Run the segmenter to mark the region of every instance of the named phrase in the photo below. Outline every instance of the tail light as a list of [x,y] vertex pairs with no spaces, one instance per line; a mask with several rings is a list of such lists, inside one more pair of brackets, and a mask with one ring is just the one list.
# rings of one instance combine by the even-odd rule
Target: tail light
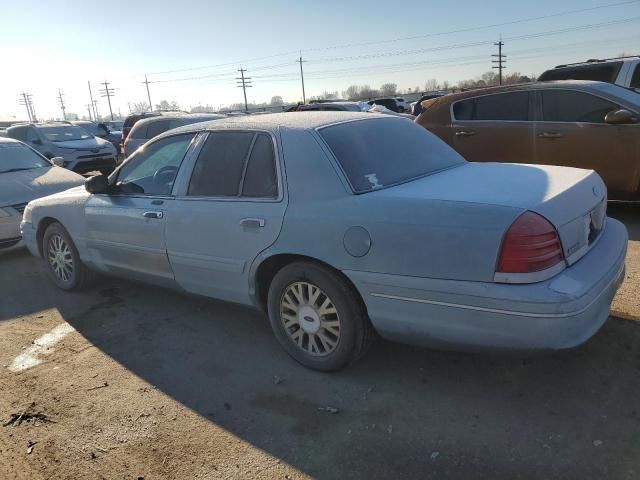
[[503,273],[529,273],[545,270],[563,261],[563,253],[561,243],[557,231],[549,221],[540,215],[527,211],[519,217],[508,229],[503,241],[498,263],[497,271]]

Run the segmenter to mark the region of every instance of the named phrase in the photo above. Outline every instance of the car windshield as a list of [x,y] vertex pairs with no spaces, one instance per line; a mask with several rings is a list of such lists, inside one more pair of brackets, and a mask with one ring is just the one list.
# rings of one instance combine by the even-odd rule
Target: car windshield
[[3,141],[0,145],[0,173],[6,173],[15,171],[35,169],[36,168],[50,167],[51,165],[46,159],[39,155],[27,146],[20,143],[15,142],[5,143]]
[[466,162],[463,158],[438,138],[412,122],[408,120],[389,117],[341,123],[319,129],[319,133],[325,140],[337,159],[356,193],[364,193],[374,190],[391,186],[419,178]]
[[73,125],[53,125],[51,126],[42,126],[38,127],[38,131],[46,137],[49,141],[56,142],[63,142],[67,141],[88,139],[94,137],[86,129]]

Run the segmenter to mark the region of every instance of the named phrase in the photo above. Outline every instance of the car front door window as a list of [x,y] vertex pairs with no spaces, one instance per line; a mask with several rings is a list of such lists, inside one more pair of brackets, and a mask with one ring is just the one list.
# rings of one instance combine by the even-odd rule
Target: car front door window
[[542,106],[542,119],[546,122],[592,123],[605,123],[604,119],[607,113],[620,108],[615,104],[602,98],[582,92],[566,90],[548,91],[543,91],[541,96]]
[[171,193],[178,169],[195,134],[186,134],[173,136],[162,139],[147,146],[141,151],[130,159],[120,170],[116,184],[118,193],[168,196]]

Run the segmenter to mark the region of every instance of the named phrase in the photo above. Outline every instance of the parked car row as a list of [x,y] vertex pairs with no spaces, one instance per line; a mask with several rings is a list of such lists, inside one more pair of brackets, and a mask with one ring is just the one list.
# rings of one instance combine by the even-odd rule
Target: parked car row
[[[24,124],[8,128],[8,136],[23,135],[26,144],[7,139],[4,152],[0,147],[0,180],[26,185],[32,198],[16,195],[0,201],[0,240],[8,232],[8,245],[15,248],[22,239],[32,254],[43,259],[54,283],[64,291],[84,288],[96,272],[120,276],[258,308],[269,317],[275,337],[289,355],[305,366],[322,371],[338,370],[362,356],[376,335],[404,343],[462,349],[555,350],[578,346],[596,333],[608,317],[611,302],[623,279],[628,236],[624,225],[606,216],[608,198],[638,198],[640,181],[640,95],[631,89],[599,81],[565,80],[481,89],[422,100],[416,120],[373,101],[368,112],[352,102],[319,102],[298,106],[295,112],[263,115],[205,116],[172,112],[144,114],[124,121],[122,138],[128,158],[111,173],[87,178],[85,185],[55,193],[81,181],[77,175],[52,183],[49,197],[34,192],[44,178],[53,178],[62,164],[82,172],[81,157],[68,154],[84,147],[81,141],[105,142],[75,124]],[[44,147],[52,162],[30,147]],[[21,215],[20,235],[14,227]]]

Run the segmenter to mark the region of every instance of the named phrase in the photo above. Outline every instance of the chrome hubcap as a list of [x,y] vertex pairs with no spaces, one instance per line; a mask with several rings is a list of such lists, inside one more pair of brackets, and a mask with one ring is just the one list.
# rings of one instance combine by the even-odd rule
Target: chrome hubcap
[[298,347],[306,353],[316,356],[324,356],[333,352],[338,345],[340,338],[340,319],[336,308],[332,301],[326,293],[316,286],[307,282],[296,282],[286,288],[280,300],[280,319],[288,335]]
[[59,234],[55,234],[50,237],[48,247],[48,260],[51,267],[56,276],[61,280],[66,282],[70,280],[73,272],[73,261],[70,248]]

